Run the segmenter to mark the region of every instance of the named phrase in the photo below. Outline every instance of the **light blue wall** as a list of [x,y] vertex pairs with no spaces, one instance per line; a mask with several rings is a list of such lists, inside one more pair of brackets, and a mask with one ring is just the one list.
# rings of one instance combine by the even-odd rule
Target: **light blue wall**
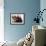
[[[36,18],[36,16],[35,12],[39,11],[40,7],[40,1],[38,0],[4,0],[4,21],[5,19],[4,23],[5,29],[4,28],[5,32],[4,34],[5,36],[5,40],[12,41],[17,41],[21,38],[25,36],[30,30],[31,32],[32,27],[32,23],[35,16]],[[11,25],[10,22],[10,13],[25,13],[25,24],[23,25]]]
[[[41,25],[46,27],[46,10],[43,12],[42,18],[43,16],[43,23],[41,20],[40,25]],[[46,9],[46,4],[46,0],[41,0],[40,3],[40,10],[43,11],[41,10]]]

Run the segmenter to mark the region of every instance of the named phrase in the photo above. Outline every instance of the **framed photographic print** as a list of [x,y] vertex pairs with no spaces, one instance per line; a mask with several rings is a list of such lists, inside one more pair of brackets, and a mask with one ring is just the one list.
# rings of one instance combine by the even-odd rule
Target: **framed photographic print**
[[24,21],[25,18],[24,15],[25,17],[24,13],[11,13],[10,16],[10,23],[13,24],[24,24],[25,19]]

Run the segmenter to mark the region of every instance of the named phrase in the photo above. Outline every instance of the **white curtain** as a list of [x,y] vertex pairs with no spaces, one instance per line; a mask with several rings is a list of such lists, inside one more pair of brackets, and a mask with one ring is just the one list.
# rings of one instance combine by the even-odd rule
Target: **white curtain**
[[4,40],[4,0],[0,0],[0,42],[3,42]]

